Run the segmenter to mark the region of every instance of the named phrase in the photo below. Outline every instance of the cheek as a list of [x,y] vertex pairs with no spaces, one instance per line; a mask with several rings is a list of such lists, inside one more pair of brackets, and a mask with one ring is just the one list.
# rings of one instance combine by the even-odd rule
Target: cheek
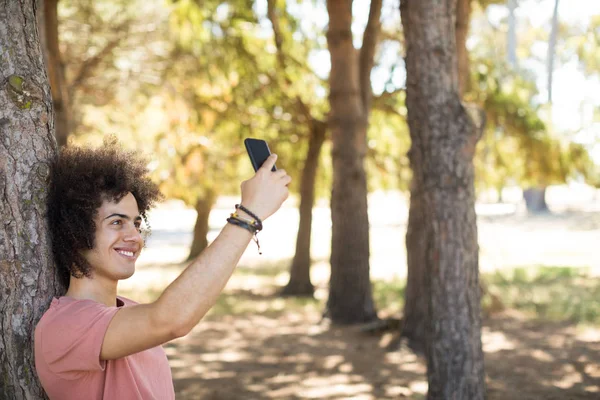
[[115,230],[107,230],[96,236],[96,248],[101,251],[110,251],[115,244],[119,240],[120,236],[119,232]]

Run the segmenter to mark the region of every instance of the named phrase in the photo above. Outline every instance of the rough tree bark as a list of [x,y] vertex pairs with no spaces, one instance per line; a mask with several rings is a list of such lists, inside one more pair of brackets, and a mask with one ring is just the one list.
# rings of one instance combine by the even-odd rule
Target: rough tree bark
[[[479,283],[477,229],[476,223],[473,158],[479,132],[460,100],[455,30],[456,0],[402,0],[400,9],[406,44],[407,94],[408,123],[412,142],[409,157],[413,173],[407,245],[408,259],[412,266],[423,270],[424,294],[427,298],[425,310],[425,351],[428,369],[429,399],[483,399],[485,395],[485,383],[481,337],[481,313]],[[417,247],[411,247],[411,235],[421,240]]]
[[331,201],[332,225],[331,272],[329,294],[326,313],[334,323],[347,324],[367,322],[377,318],[372,296],[369,267],[369,223],[367,209],[367,187],[364,160],[366,153],[368,118],[372,93],[370,82],[370,74],[373,64],[373,58],[380,28],[381,0],[372,0],[369,17],[360,51],[354,48],[352,41],[352,2],[347,0],[328,0],[329,28],[327,34],[327,39],[331,62],[329,99],[331,108],[329,123],[332,133],[333,179]]
[[192,244],[190,250],[187,260],[188,261],[192,260],[198,256],[208,245],[207,235],[209,230],[209,216],[217,196],[213,191],[207,190],[204,196],[200,197],[197,201],[195,207],[197,214],[196,222],[194,227]]
[[[409,207],[409,218],[406,238],[407,256],[407,284],[405,294],[404,314],[402,328],[402,336],[408,340],[408,344],[416,353],[423,353],[425,348],[425,318],[428,301],[425,291],[425,273],[423,261],[426,256],[425,238],[421,216],[426,211],[422,209],[423,204],[418,201],[411,201]],[[456,17],[455,28],[459,90],[460,97],[469,89],[470,65],[466,43],[469,32],[471,9],[470,0],[458,0],[456,7]]]
[[310,276],[310,272],[311,260],[310,251],[312,224],[312,209],[314,205],[315,197],[315,184],[321,151],[326,135],[327,125],[321,121],[313,119],[311,121],[309,144],[301,179],[300,186],[300,198],[299,215],[300,219],[297,237],[295,254],[290,269],[290,278],[288,284],[282,289],[282,295],[287,296],[312,296],[314,292],[314,288]]
[[0,0],[0,94],[0,199],[0,306],[0,399],[39,399],[45,396],[34,369],[33,342],[34,327],[47,307],[52,297],[63,290],[54,267],[45,217],[47,185],[50,163],[56,155],[51,97],[41,52],[36,24],[35,0]]

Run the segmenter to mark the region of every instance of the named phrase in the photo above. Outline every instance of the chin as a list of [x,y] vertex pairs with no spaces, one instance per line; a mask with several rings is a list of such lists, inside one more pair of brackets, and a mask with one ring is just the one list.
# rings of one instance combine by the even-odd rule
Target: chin
[[118,279],[121,280],[125,280],[133,276],[135,272],[135,268],[134,268],[130,271],[122,271],[121,275],[120,273]]

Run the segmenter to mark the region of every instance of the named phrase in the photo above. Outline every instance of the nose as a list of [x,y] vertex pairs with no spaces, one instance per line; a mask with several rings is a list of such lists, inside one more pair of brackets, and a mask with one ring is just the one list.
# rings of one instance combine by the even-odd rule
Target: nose
[[143,240],[140,230],[133,224],[131,224],[130,227],[125,234],[123,240],[127,242],[136,242],[141,243]]

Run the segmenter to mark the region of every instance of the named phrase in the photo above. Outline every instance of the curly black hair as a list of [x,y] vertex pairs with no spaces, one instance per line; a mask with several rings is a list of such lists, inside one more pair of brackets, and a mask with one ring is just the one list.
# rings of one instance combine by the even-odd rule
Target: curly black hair
[[145,160],[134,152],[121,150],[116,138],[110,137],[104,141],[104,146],[96,149],[69,146],[62,149],[56,161],[52,164],[48,197],[48,219],[52,242],[52,247],[60,278],[65,286],[69,287],[70,275],[78,278],[91,276],[92,267],[81,254],[81,250],[94,248],[96,227],[94,220],[103,201],[107,200],[117,202],[130,192],[135,197],[140,214],[147,226],[147,213],[162,197],[158,186],[150,180]]

